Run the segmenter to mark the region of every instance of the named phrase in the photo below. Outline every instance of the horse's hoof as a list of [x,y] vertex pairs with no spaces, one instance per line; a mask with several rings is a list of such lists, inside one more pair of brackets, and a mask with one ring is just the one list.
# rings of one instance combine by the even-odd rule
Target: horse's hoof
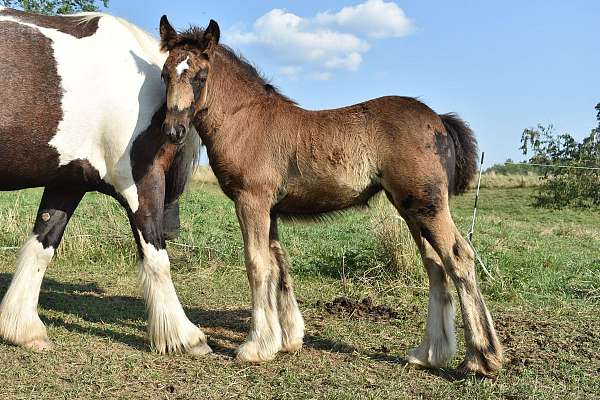
[[286,343],[283,344],[282,351],[284,352],[291,353],[295,353],[301,350],[301,349],[303,345],[303,339],[301,338],[290,342]]
[[433,368],[432,364],[427,360],[427,356],[423,357],[423,355],[420,347],[416,347],[408,351],[407,357],[407,361],[409,364],[423,368]]
[[53,347],[52,342],[48,339],[50,338],[39,338],[37,339],[33,339],[23,343],[21,346],[36,351],[45,351],[49,350]]
[[252,342],[246,342],[238,348],[236,357],[237,361],[247,363],[259,363],[271,360],[274,358],[276,353],[269,354],[265,354],[258,351],[258,347],[256,343]]
[[458,372],[463,375],[473,375],[481,377],[490,378],[495,376],[497,372],[501,367],[501,361],[495,358],[483,358],[479,360],[475,358],[470,358],[463,361],[458,368]]
[[196,356],[200,356],[208,354],[212,352],[212,350],[209,345],[205,342],[202,341],[189,348],[187,351],[188,354]]

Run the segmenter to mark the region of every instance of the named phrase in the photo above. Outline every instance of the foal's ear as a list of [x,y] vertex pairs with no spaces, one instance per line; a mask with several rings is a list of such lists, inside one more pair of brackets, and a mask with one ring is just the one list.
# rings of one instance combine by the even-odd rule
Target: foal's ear
[[204,33],[204,39],[206,46],[206,52],[210,54],[215,50],[219,42],[220,36],[220,30],[219,26],[217,22],[211,19],[209,24]]
[[170,50],[173,48],[178,35],[175,29],[171,25],[166,15],[162,15],[160,22],[160,26],[161,50],[166,51]]

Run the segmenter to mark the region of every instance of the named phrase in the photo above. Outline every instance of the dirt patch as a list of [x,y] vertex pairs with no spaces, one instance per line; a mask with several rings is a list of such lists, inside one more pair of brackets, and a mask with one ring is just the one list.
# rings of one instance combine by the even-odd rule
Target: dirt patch
[[589,320],[584,323],[575,324],[567,318],[554,318],[540,314],[534,316],[532,313],[522,314],[513,312],[509,313],[499,313],[495,322],[498,333],[505,350],[506,368],[518,374],[527,369],[543,370],[559,379],[564,379],[561,369],[548,369],[547,365],[578,364],[582,359],[589,360],[582,369],[584,373],[598,376],[600,369],[600,353],[597,348],[600,341],[600,329],[596,320]]
[[397,311],[386,305],[374,305],[372,300],[369,296],[359,301],[345,297],[339,297],[330,302],[326,302],[318,301],[316,304],[317,307],[323,308],[332,315],[348,317],[360,319],[363,318],[367,318],[379,321],[383,320],[400,319],[401,315]]

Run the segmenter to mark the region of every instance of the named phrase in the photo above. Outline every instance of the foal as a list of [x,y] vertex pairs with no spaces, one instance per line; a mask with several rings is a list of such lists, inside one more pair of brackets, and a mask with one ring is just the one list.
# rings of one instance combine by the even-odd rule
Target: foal
[[[99,191],[117,199],[127,212],[140,257],[140,278],[149,318],[148,332],[151,344],[158,352],[181,351],[204,353],[209,351],[204,333],[185,316],[171,279],[162,226],[177,227],[177,199],[184,189],[192,161],[198,152],[199,140],[195,134],[186,138],[176,133],[168,137],[161,129],[166,113],[164,88],[161,83],[160,72],[166,58],[157,41],[137,27],[123,20],[101,14],[87,14],[58,17],[36,15],[8,9],[0,9],[0,160],[0,190],[16,190],[31,187],[45,187],[32,232],[20,251],[16,272],[0,306],[0,339],[37,350],[51,346],[46,330],[37,313],[38,297],[45,271],[72,215],[86,192]],[[163,219],[163,214],[176,217]]]
[[464,193],[476,169],[476,143],[472,132],[461,119],[451,114],[439,115],[415,99],[402,97],[383,97],[336,110],[310,111],[302,109],[263,80],[255,69],[225,46],[218,46],[219,28],[213,20],[205,30],[194,28],[178,34],[163,16],[160,26],[161,44],[170,53],[163,69],[163,78],[167,85],[167,108],[165,131],[183,130],[192,122],[206,146],[211,166],[225,194],[234,201],[244,241],[247,272],[252,293],[252,326],[246,341],[238,350],[237,359],[253,362],[269,360],[279,351],[297,351],[302,345],[304,324],[294,296],[286,255],[278,238],[277,216],[307,217],[365,204],[375,194],[383,190],[407,223],[419,249],[429,276],[430,290],[426,332],[422,344],[409,352],[409,362],[429,367],[445,366],[455,352],[454,309],[448,283],[450,277],[457,288],[463,316],[467,351],[461,368],[480,374],[490,375],[501,366],[502,350],[476,280],[473,251],[455,226],[450,214],[448,200],[452,193]]

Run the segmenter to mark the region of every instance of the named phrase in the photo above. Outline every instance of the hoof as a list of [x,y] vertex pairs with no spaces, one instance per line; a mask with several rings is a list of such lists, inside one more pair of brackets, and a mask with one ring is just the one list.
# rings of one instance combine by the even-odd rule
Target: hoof
[[282,351],[288,353],[295,353],[301,350],[301,349],[303,345],[303,339],[301,338],[293,341],[289,342],[283,344]]
[[46,337],[47,338],[43,338],[33,339],[28,341],[21,344],[20,344],[22,347],[36,351],[45,351],[50,350],[53,346],[52,342]]
[[435,367],[429,362],[427,358],[427,354],[423,354],[423,352],[419,346],[408,351],[407,358],[407,362],[412,365],[424,368],[431,368]]
[[259,347],[255,342],[246,342],[238,348],[236,357],[237,361],[247,363],[259,363],[272,360],[275,356],[276,352],[270,353],[262,352],[258,351]]
[[212,350],[209,345],[205,342],[202,342],[202,341],[186,350],[189,355],[200,356],[208,354],[212,352]]
[[494,377],[498,371],[501,367],[502,363],[498,358],[494,357],[490,357],[486,358],[482,357],[474,357],[472,358],[468,358],[463,361],[458,368],[458,372],[464,375],[472,375],[489,378]]

